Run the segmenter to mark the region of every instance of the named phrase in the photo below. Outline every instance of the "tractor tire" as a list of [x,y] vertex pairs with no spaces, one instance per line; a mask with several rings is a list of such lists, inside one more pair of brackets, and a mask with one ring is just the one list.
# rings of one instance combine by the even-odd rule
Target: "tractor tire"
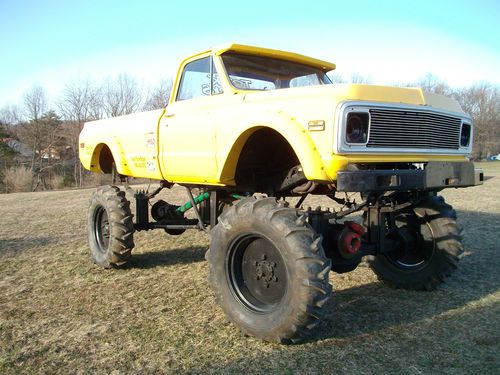
[[386,234],[394,240],[399,241],[400,245],[397,250],[378,255],[369,261],[370,266],[376,274],[380,280],[395,288],[414,290],[433,290],[448,276],[457,268],[457,263],[463,252],[461,230],[456,221],[456,213],[452,206],[445,203],[442,196],[431,196],[417,206],[400,212],[394,216],[396,227]]
[[129,260],[134,244],[133,237],[134,229],[129,201],[125,197],[125,192],[114,186],[104,186],[97,189],[93,194],[91,198],[88,213],[88,231],[90,252],[92,260],[97,264],[105,268],[119,267],[124,265]]
[[277,202],[275,198],[259,198],[251,197],[239,201],[224,212],[211,233],[211,246],[206,255],[209,267],[209,281],[215,295],[216,300],[230,320],[239,327],[243,334],[251,335],[264,340],[282,343],[295,343],[307,337],[312,329],[318,325],[323,314],[322,308],[330,296],[332,288],[328,281],[331,262],[325,255],[321,244],[322,238],[307,224],[305,215],[299,215],[295,209],[288,208],[284,202]]

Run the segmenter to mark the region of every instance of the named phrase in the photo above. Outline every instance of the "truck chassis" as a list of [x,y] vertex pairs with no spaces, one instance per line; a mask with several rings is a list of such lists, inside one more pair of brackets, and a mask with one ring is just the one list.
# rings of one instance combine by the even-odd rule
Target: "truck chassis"
[[[245,333],[269,341],[284,343],[298,342],[308,337],[323,315],[324,307],[330,296],[332,288],[329,282],[329,272],[343,273],[353,271],[366,256],[370,256],[369,264],[382,281],[393,287],[417,290],[432,290],[453,272],[462,253],[461,230],[456,221],[456,213],[435,190],[407,190],[408,182],[404,179],[389,192],[382,186],[371,186],[370,191],[361,193],[361,202],[350,199],[348,193],[342,199],[334,186],[314,184],[299,178],[290,183],[289,173],[274,184],[276,190],[264,194],[228,188],[185,185],[188,200],[182,207],[160,200],[149,204],[164,189],[170,189],[174,184],[164,181],[152,192],[142,190],[134,191],[125,183],[126,190],[132,193],[135,200],[135,222],[124,191],[114,186],[99,187],[91,199],[88,220],[90,250],[94,262],[106,268],[123,266],[131,256],[134,232],[161,229],[172,235],[179,235],[192,228],[209,233],[212,245],[205,255],[209,265],[209,280],[217,301],[230,319]],[[322,193],[343,206],[340,210],[303,208],[305,197]],[[375,184],[394,184],[389,176],[400,172],[375,171]],[[356,176],[350,175],[344,183],[346,187],[355,190],[359,183]],[[352,213],[362,213],[362,223],[346,219]],[[418,183],[423,186],[436,177],[431,174]],[[293,196],[300,197],[294,207],[286,200]],[[192,208],[195,218],[185,218],[185,212]],[[198,188],[200,193],[195,197],[192,193],[192,188]],[[286,184],[288,191],[279,190]]]

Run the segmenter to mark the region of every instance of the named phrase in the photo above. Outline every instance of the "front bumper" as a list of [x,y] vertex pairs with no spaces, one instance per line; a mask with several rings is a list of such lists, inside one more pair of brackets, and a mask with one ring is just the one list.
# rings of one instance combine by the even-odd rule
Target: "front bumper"
[[337,191],[350,192],[395,191],[433,190],[453,187],[465,187],[479,185],[483,183],[483,173],[482,169],[475,169],[473,162],[428,162],[425,169],[401,170],[370,170],[340,171],[337,175]]

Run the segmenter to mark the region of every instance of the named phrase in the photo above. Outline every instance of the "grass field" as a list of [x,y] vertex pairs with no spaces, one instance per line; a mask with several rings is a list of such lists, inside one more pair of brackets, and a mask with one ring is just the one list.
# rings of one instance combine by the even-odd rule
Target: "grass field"
[[[207,235],[193,231],[173,238],[160,231],[136,233],[133,259],[127,269],[103,270],[93,265],[88,256],[86,233],[86,208],[92,190],[0,195],[0,374],[34,373],[226,373],[387,374],[500,374],[500,163],[483,163],[488,179],[482,187],[446,191],[443,195],[458,210],[460,223],[464,228],[465,255],[456,273],[435,292],[413,292],[391,289],[379,282],[368,267],[360,267],[354,272],[341,275],[329,274],[335,291],[327,307],[327,318],[311,340],[301,345],[283,346],[240,336],[236,327],[228,323],[217,305],[207,284],[207,266],[203,257],[209,243]],[[310,199],[306,205],[314,206],[318,203]]]

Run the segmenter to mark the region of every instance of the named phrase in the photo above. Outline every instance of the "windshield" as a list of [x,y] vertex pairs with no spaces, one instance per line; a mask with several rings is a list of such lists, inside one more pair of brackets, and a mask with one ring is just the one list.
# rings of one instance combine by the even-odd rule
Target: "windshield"
[[235,88],[246,90],[272,90],[284,88],[308,86],[326,84],[330,84],[331,82],[324,72],[317,68],[302,64],[273,58],[253,55],[238,54],[229,52],[222,55],[222,59],[231,83]]

